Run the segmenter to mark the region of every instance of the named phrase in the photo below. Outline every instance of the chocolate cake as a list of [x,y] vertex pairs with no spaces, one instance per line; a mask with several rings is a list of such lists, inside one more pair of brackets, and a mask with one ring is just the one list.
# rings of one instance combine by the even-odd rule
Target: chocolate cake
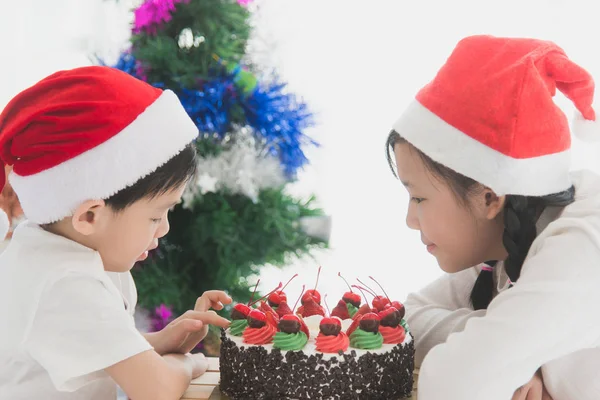
[[349,288],[331,313],[322,308],[320,293],[316,289],[301,293],[302,306],[295,312],[297,302],[292,309],[287,304],[287,298],[280,285],[265,297],[269,302],[262,302],[259,307],[252,307],[262,299],[247,305],[237,303],[231,314],[233,324],[221,334],[220,375],[220,391],[235,400],[272,399],[282,400],[289,399],[399,400],[411,396],[413,386],[414,352],[413,338],[404,319],[404,306],[361,286],[352,286],[373,295],[372,307],[366,302],[361,306],[361,298]]
[[314,337],[310,338],[302,350],[296,351],[288,351],[275,348],[273,344],[250,345],[243,342],[243,338],[234,336],[224,329],[222,336],[220,363],[220,390],[232,399],[239,400],[264,399],[329,399],[394,400],[410,397],[413,388],[414,348],[412,337],[408,331],[402,344],[383,344],[381,348],[374,350],[362,350],[349,347],[347,351],[330,354],[317,351]]

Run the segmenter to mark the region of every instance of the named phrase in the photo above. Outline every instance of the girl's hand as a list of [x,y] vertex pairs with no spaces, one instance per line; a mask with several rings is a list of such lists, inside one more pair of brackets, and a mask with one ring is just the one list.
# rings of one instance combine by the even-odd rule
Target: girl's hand
[[531,380],[516,391],[513,396],[512,400],[553,400],[549,394],[544,386],[541,370],[538,370]]

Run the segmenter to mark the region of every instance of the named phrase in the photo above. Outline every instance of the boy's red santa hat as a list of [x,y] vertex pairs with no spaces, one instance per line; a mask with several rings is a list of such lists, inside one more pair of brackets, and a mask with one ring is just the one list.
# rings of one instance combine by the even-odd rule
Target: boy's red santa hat
[[[0,114],[0,167],[13,164],[13,171],[9,177],[27,219],[40,224],[52,223],[70,215],[83,202],[92,199],[106,199],[154,171],[180,152],[198,136],[198,129],[189,117],[175,94],[168,90],[160,90],[121,71],[108,67],[93,66],[58,72],[44,79],[15,97]],[[5,186],[5,177],[0,173],[0,189]]]
[[446,166],[489,187],[500,195],[509,194],[539,196],[560,192],[572,186],[569,176],[571,139],[567,118],[552,99],[558,89],[573,102],[578,111],[573,127],[575,135],[587,140],[600,140],[600,128],[593,108],[594,82],[589,73],[571,61],[562,49],[552,42],[521,38],[502,38],[480,35],[461,40],[435,78],[418,93],[415,100],[394,125],[394,130],[433,160]]

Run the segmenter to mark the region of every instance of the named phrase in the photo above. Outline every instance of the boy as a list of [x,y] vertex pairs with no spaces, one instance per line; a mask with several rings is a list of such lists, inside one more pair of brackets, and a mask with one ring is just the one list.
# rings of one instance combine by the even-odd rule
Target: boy
[[[144,336],[136,330],[132,318],[137,298],[130,270],[135,262],[143,260],[169,230],[167,216],[169,209],[179,202],[186,185],[196,172],[196,153],[192,142],[199,132],[173,93],[155,88],[120,71],[106,67],[85,67],[53,74],[15,97],[0,114],[0,166],[13,165],[10,180],[28,220],[17,228],[9,245],[0,258],[0,303],[6,305],[0,337],[0,399],[115,399],[117,382],[131,399],[179,399],[192,379],[205,371],[208,365],[202,356],[186,354],[206,335],[208,323],[226,328],[229,322],[208,309],[219,309],[232,301],[223,291],[209,291],[198,299],[195,309],[186,313],[160,332]],[[6,179],[0,176],[0,190]]]

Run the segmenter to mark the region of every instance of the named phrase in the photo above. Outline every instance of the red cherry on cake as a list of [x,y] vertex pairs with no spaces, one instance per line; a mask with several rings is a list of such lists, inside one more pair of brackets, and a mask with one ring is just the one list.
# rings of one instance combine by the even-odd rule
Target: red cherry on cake
[[269,305],[273,307],[274,306],[279,306],[279,304],[283,301],[287,301],[287,297],[285,293],[281,290],[279,290],[269,295],[268,300]]
[[349,291],[344,293],[342,299],[345,303],[349,303],[353,305],[355,307],[360,307],[361,302],[361,298],[359,294],[354,292],[353,291],[351,286],[341,274],[342,273],[338,272],[338,276],[344,280],[349,289]]
[[234,306],[232,310],[231,315],[232,320],[238,320],[247,319],[252,309],[250,306],[254,304],[252,301],[257,290],[258,284],[260,283],[260,279],[258,279],[253,292],[251,296],[250,300],[247,305],[239,303]]
[[256,309],[254,309],[249,313],[248,318],[248,323],[249,327],[254,328],[261,328],[265,326],[267,322],[267,317],[265,313],[260,310]]
[[405,315],[405,308],[403,304],[397,301],[393,301],[391,304],[387,304],[384,308],[384,310],[390,307],[394,307],[399,313],[400,317],[400,319],[403,319]]
[[321,297],[320,293],[316,290],[307,290],[302,297],[301,301],[303,305],[311,300],[318,304],[322,303],[321,302]]
[[280,331],[286,333],[290,334],[299,333],[301,326],[301,320],[297,315],[289,314],[282,317],[279,322],[278,326]]
[[390,300],[385,296],[377,296],[373,299],[372,303],[373,307],[380,311],[384,310],[386,304],[390,304]]
[[321,270],[321,266],[319,266],[317,277],[315,285],[315,288],[311,290],[307,290],[301,297],[301,301],[303,305],[311,300],[320,305],[321,301],[321,296],[317,289],[319,279]]
[[251,311],[251,308],[244,304],[239,303],[234,306],[234,307],[231,313],[231,316],[232,320],[239,320],[246,319]]
[[362,330],[375,333],[378,332],[379,325],[381,319],[378,314],[370,312],[371,313],[364,314],[360,320],[359,325]]
[[287,302],[287,297],[285,293],[284,294],[284,289],[288,286],[291,281],[299,275],[295,274],[292,278],[290,278],[286,284],[280,289],[282,290],[277,290],[271,293],[268,297],[268,302],[271,307],[279,306],[281,302]]
[[352,292],[345,292],[342,298],[346,303],[350,303],[351,304],[355,307],[360,307],[361,302],[361,298],[359,294]]
[[391,327],[397,327],[400,323],[402,319],[400,316],[400,312],[394,307],[388,304],[383,311],[379,312],[379,316],[381,320],[381,325]]
[[336,336],[340,333],[341,329],[341,323],[339,319],[332,317],[324,318],[320,321],[319,329],[320,327],[320,332],[327,336]]

